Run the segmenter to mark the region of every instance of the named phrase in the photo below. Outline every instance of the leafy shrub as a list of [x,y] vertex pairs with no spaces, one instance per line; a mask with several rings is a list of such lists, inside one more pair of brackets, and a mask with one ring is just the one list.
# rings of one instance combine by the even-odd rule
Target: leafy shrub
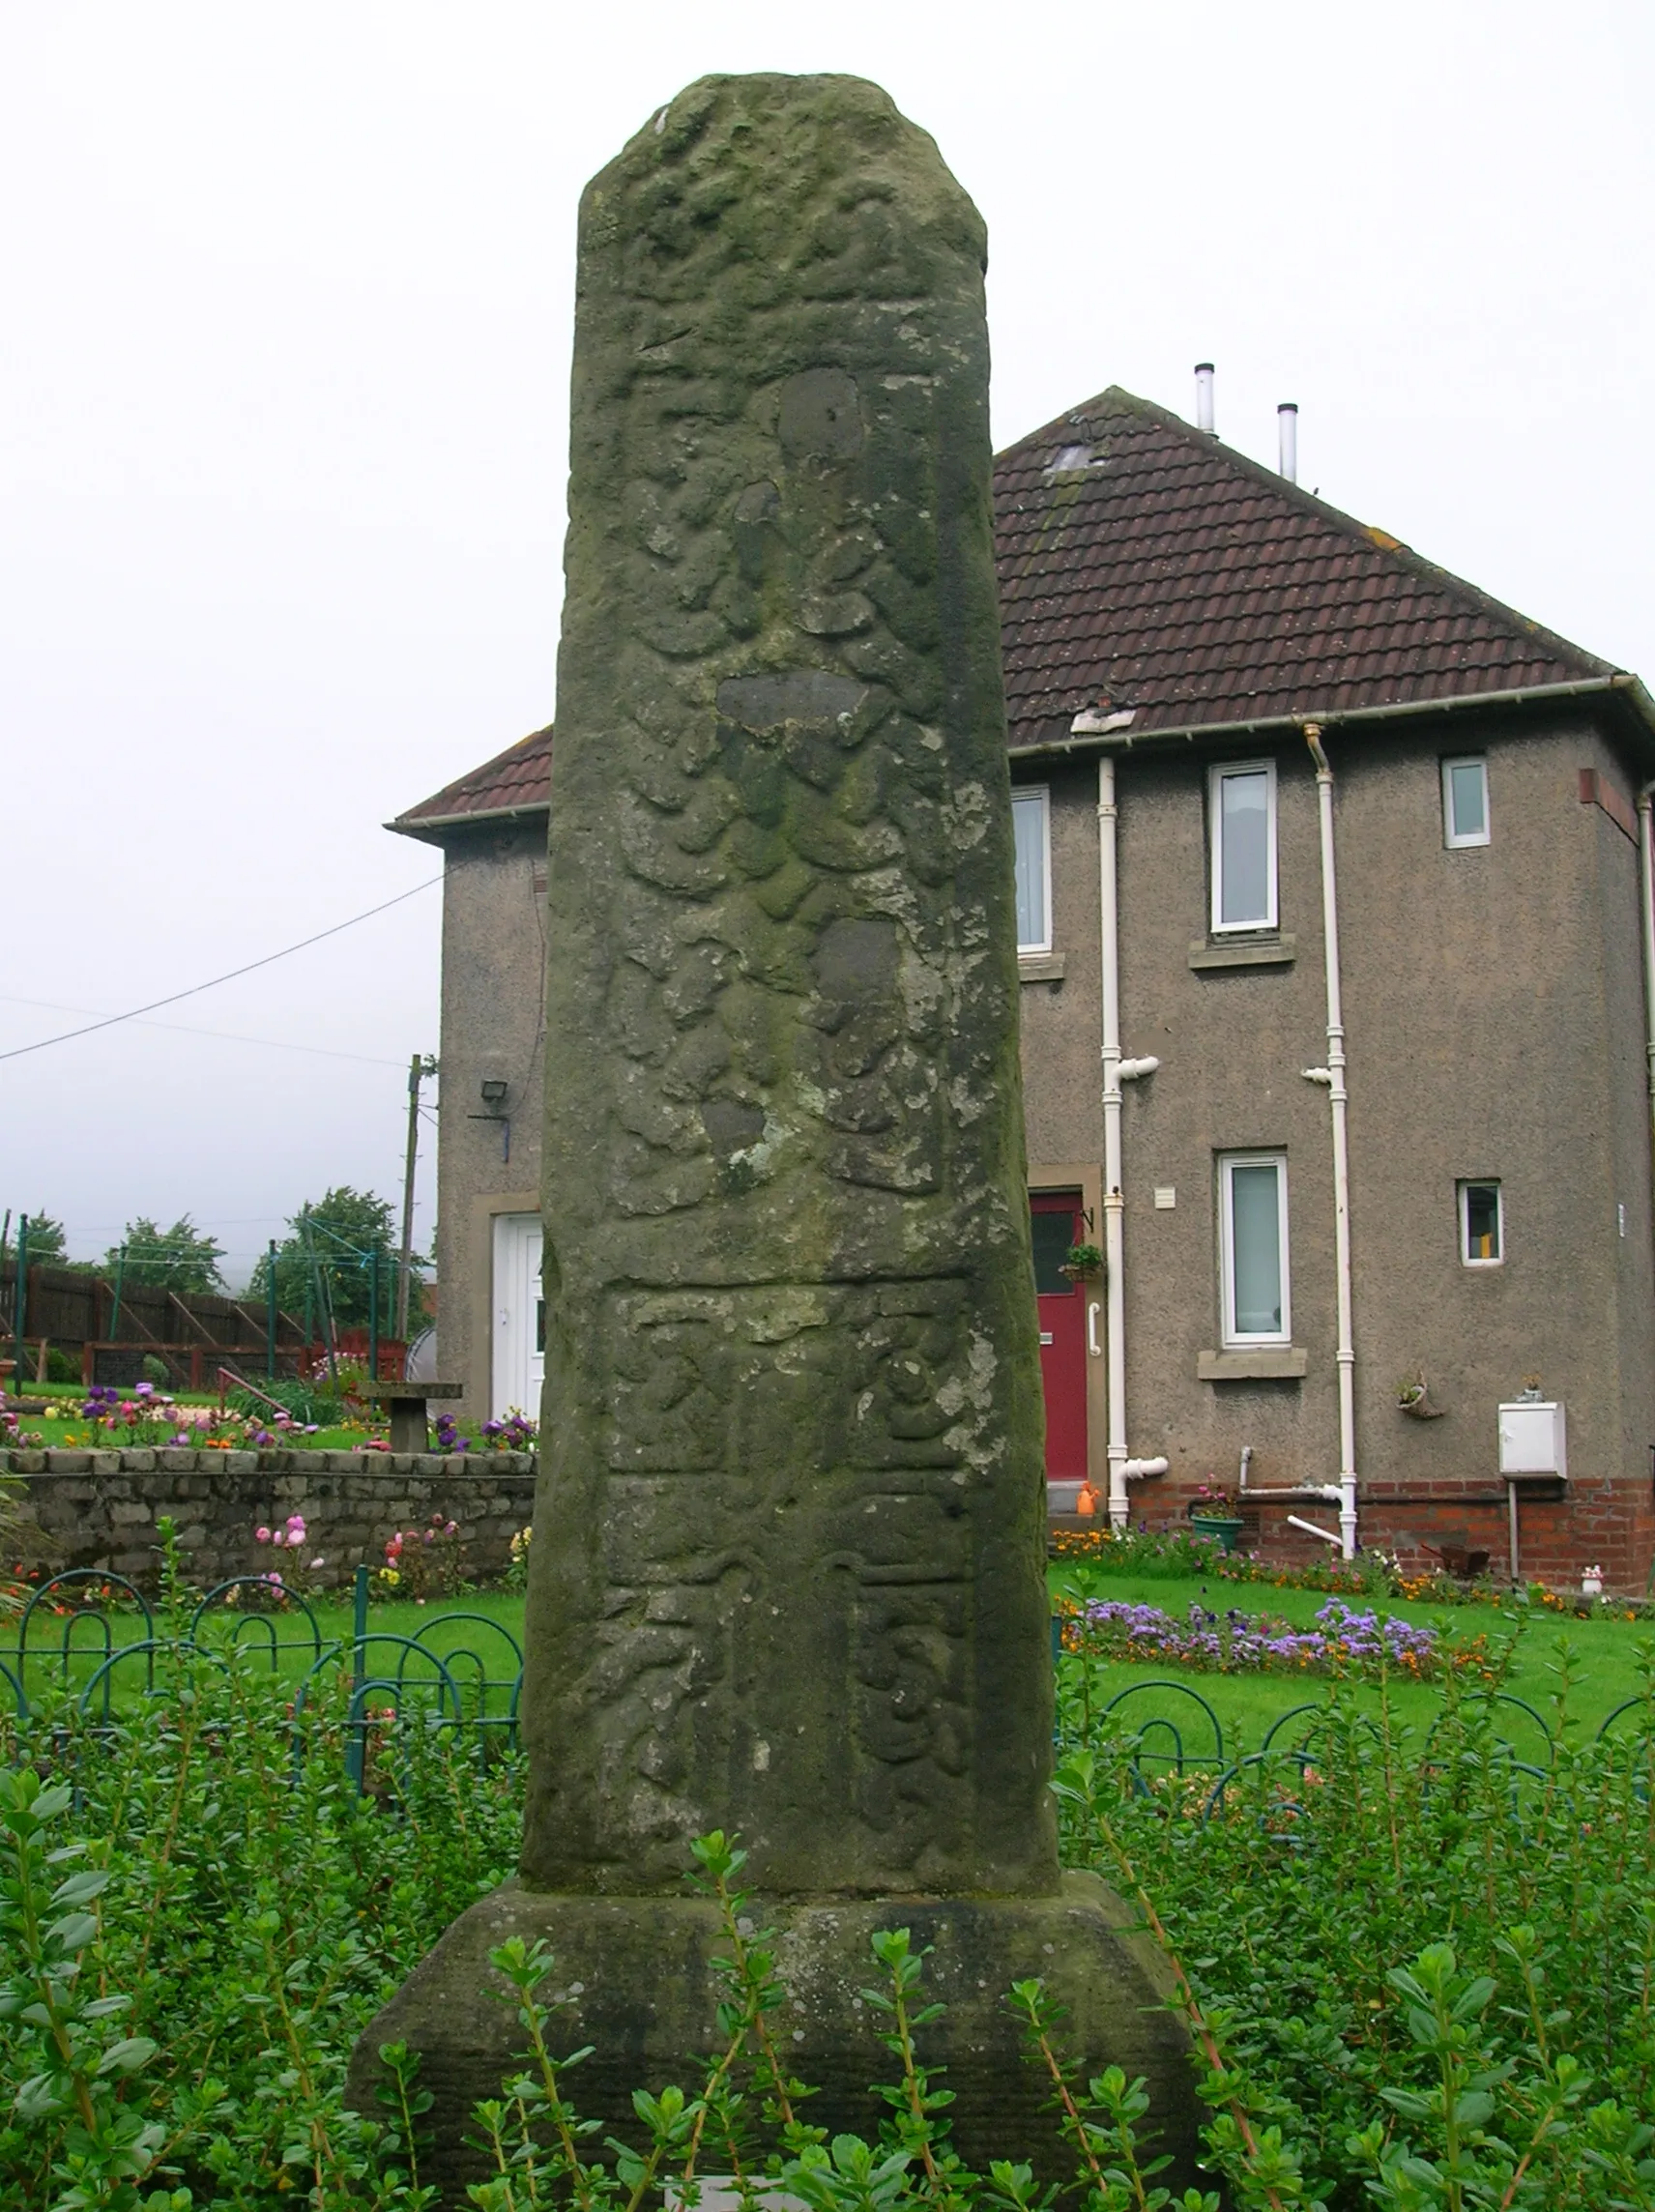
[[513,1533],[509,1545],[509,1559],[503,1581],[505,1587],[515,1591],[527,1590],[530,1556],[533,1536],[532,1524]]
[[258,1396],[249,1391],[230,1390],[226,1402],[247,1417],[261,1420],[269,1416],[271,1399],[283,1407],[294,1423],[321,1428],[335,1425],[345,1417],[344,1399],[321,1382],[300,1378],[273,1378],[260,1383]]
[[[1655,2204],[1655,1650],[1645,1652],[1643,1696],[1599,1742],[1580,1740],[1566,1647],[1557,1658],[1551,1750],[1520,1761],[1505,1740],[1498,1684],[1445,1675],[1430,1738],[1408,1736],[1387,1699],[1332,1682],[1289,1752],[1196,1777],[1132,1735],[1080,1727],[1067,1693],[1058,1786],[1065,1858],[1111,1877],[1168,1953],[1195,2043],[1208,2163],[1235,2211],[1623,2212]],[[515,1752],[411,1715],[375,1724],[370,1795],[344,1784],[351,1670],[322,1671],[300,1704],[255,1648],[208,1658],[182,1639],[191,1601],[169,1558],[153,1697],[136,1661],[108,1724],[49,1701],[10,1728],[0,1791],[0,2203],[38,2212],[421,2212],[430,2197],[417,2175],[423,2094],[412,2053],[392,2052],[382,2114],[359,2118],[342,2106],[344,2065],[354,2038],[450,1919],[507,1875],[516,1858],[522,1769]],[[868,1992],[896,2062],[882,2139],[820,2140],[806,2092],[766,2039],[777,1994],[773,1953],[729,1838],[697,1846],[696,1875],[726,1927],[721,2043],[698,2083],[639,2085],[637,2142],[597,2142],[579,2110],[577,2058],[558,2055],[549,1955],[505,1945],[494,1962],[516,1989],[526,2070],[478,2115],[497,2170],[471,2194],[480,2212],[574,2205],[577,2212],[637,2212],[749,2144],[760,2174],[816,2212],[1048,2212],[1014,2143],[985,2176],[966,2173],[950,2146],[946,2090],[925,2061],[923,1967],[900,1927],[880,1935]],[[1117,2069],[1076,2080],[1043,1988],[1031,1980],[1009,1994],[1077,2168],[1077,2212],[1164,2212],[1143,2089]],[[1196,2192],[1178,2212],[1211,2212],[1217,2198]]]
[[456,1523],[434,1511],[422,1528],[393,1530],[385,1545],[385,1565],[375,1573],[383,1593],[423,1604],[432,1596],[452,1597],[468,1586],[468,1544],[462,1539]]
[[[1655,1646],[1642,1647],[1643,1695],[1601,1740],[1582,1739],[1569,1712],[1573,1660],[1563,1644],[1556,1663],[1550,1747],[1520,1758],[1508,1737],[1523,1717],[1501,1702],[1499,1666],[1486,1681],[1446,1673],[1430,1737],[1412,1736],[1396,1719],[1382,1679],[1375,1709],[1338,1681],[1303,1723],[1294,1746],[1213,1775],[1152,1757],[1166,1736],[1071,1734],[1057,1777],[1068,1863],[1091,1865],[1129,1895],[1176,1965],[1182,2002],[1207,2064],[1203,2094],[1215,2106],[1214,2155],[1241,2158],[1247,2135],[1293,2153],[1299,2178],[1274,2201],[1412,2212],[1535,2207],[1599,2212],[1655,2203]],[[1235,2185],[1240,2206],[1269,2204],[1255,2178]]]

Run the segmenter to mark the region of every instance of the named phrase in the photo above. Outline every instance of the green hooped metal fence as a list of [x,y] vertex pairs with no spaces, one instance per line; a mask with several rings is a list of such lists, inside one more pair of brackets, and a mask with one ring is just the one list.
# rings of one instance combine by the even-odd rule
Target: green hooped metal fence
[[[210,1666],[251,1665],[290,1682],[296,1758],[302,1756],[306,1712],[324,1685],[337,1699],[347,1778],[360,1790],[365,1787],[371,1747],[401,1723],[470,1732],[477,1755],[516,1743],[524,1654],[519,1640],[502,1621],[465,1605],[434,1606],[413,1635],[369,1625],[370,1570],[356,1569],[350,1636],[327,1636],[312,1605],[291,1589],[274,1596],[268,1577],[247,1574],[221,1581],[163,1625],[144,1593],[125,1577],[96,1569],[67,1569],[30,1593],[9,1656],[0,1656],[0,1685],[20,1724],[69,1711],[96,1728],[115,1729],[136,1703],[158,1695],[158,1661],[188,1656]],[[1313,1769],[1334,1717],[1326,1699],[1301,1702],[1276,1717],[1255,1752],[1233,1750],[1213,1703],[1186,1680],[1155,1676],[1133,1681],[1103,1702],[1091,1699],[1084,1666],[1070,1682],[1059,1619],[1053,1619],[1052,1645],[1059,1685],[1056,1740],[1057,1762],[1107,1740],[1119,1758],[1125,1788],[1146,1796],[1170,1781],[1200,1791],[1199,1819],[1214,1818],[1231,1790],[1250,1779],[1276,1778],[1287,1788]],[[1534,1705],[1504,1690],[1467,1692],[1515,1793],[1551,1776],[1561,1747],[1551,1724]],[[1655,1696],[1634,1696],[1615,1705],[1590,1740],[1639,1763],[1642,1787],[1655,1793]],[[1425,1735],[1418,1757],[1429,1771],[1446,1707]]]
[[324,1679],[349,1670],[343,1723],[347,1778],[362,1790],[371,1743],[390,1727],[416,1717],[429,1727],[472,1732],[479,1754],[492,1742],[515,1744],[522,1677],[523,1647],[511,1630],[490,1615],[462,1606],[434,1606],[415,1634],[369,1626],[370,1575],[365,1565],[355,1572],[351,1636],[327,1636],[312,1605],[292,1590],[273,1598],[269,1578],[249,1574],[229,1578],[204,1592],[189,1609],[182,1635],[162,1624],[143,1592],[125,1577],[96,1569],[68,1570],[43,1583],[27,1599],[10,1656],[0,1658],[0,1681],[19,1723],[68,1708],[79,1719],[112,1730],[134,1703],[158,1695],[158,1661],[185,1656],[225,1669],[239,1659],[291,1681],[295,1745],[302,1743],[304,1716]]

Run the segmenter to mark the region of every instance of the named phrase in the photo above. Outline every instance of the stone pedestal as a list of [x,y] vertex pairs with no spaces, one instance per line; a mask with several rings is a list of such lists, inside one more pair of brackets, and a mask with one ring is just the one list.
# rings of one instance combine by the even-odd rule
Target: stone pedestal
[[[894,2079],[896,2061],[878,2041],[880,2020],[857,1996],[884,1979],[868,1946],[875,1930],[908,1926],[915,1948],[931,1947],[923,1989],[949,2010],[918,2035],[921,2059],[947,2067],[956,2145],[981,2170],[995,2158],[1030,2158],[1043,2178],[1068,2180],[1073,2163],[1058,2146],[1046,2079],[1023,2060],[1016,2021],[1002,1999],[1011,1982],[1040,1974],[1067,2012],[1058,2040],[1095,2070],[1110,2062],[1145,2078],[1180,2186],[1195,2179],[1196,2128],[1185,2033],[1165,2005],[1172,1978],[1150,1940],[1132,1930],[1120,1900],[1093,1876],[1067,1874],[1049,1898],[794,1900],[763,1919],[778,1929],[777,1961],[792,2002],[771,2020],[776,2041],[798,2077],[822,2091],[802,2110],[811,2123],[874,2139],[886,2109],[868,2085]],[[566,1897],[532,1892],[513,1882],[488,1896],[452,1926],[374,2024],[374,2041],[404,2040],[422,2052],[438,2149],[421,2168],[456,2203],[480,2168],[463,2149],[472,2109],[516,2068],[523,2036],[507,1983],[488,1966],[488,1951],[511,1936],[549,1943],[558,1965],[542,1996],[579,1993],[557,2010],[549,2033],[555,2053],[596,2047],[568,2080],[567,2094],[624,2139],[640,2137],[630,2102],[633,2088],[675,2082],[691,2092],[705,2075],[705,2054],[716,2048],[715,1908],[699,1899]],[[366,2038],[352,2072],[364,2110],[372,2108]]]

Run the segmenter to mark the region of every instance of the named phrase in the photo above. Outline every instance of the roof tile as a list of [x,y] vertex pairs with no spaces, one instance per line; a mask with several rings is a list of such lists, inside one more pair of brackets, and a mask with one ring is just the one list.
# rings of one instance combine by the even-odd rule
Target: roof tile
[[[994,478],[1006,706],[1013,748],[1063,737],[1081,709],[1134,710],[1133,735],[1431,700],[1607,677],[1613,668],[1421,559],[1383,530],[1359,523],[1153,404],[1113,387],[999,455]],[[393,827],[417,835],[545,804],[550,788],[551,727],[530,736],[397,818]],[[1053,470],[1056,455],[1084,447],[1089,465]]]
[[[1402,703],[1606,677],[1613,668],[1417,557],[1386,532],[1358,523],[1163,410],[1113,387],[1001,454],[995,472],[1003,655],[1012,746],[1061,738],[1080,709],[1134,710],[1133,734]],[[1094,458],[1086,470],[1051,471],[1055,454],[1084,445]]]
[[553,730],[550,725],[525,738],[396,818],[392,827],[417,835],[438,827],[459,827],[469,818],[487,818],[546,805],[549,792]]

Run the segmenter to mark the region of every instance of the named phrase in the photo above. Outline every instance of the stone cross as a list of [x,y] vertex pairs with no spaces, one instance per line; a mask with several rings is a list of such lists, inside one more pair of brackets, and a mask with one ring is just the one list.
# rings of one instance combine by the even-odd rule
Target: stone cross
[[464,1915],[366,2035],[352,2077],[364,2100],[377,2043],[399,2035],[425,2052],[442,2141],[457,2154],[470,2098],[495,2093],[514,2044],[485,1956],[507,1933],[546,1936],[578,2001],[567,2040],[596,2045],[580,2094],[624,2125],[633,2086],[691,2081],[711,2035],[709,1908],[682,1893],[690,1838],[713,1826],[740,1834],[753,1886],[781,1911],[783,1965],[799,1995],[795,2063],[827,2090],[812,2118],[875,2130],[865,2090],[886,2062],[855,2005],[873,1927],[911,1924],[951,2010],[943,2037],[969,2154],[1025,2156],[1050,2132],[999,1997],[1014,1975],[1054,1979],[1083,2049],[1149,2075],[1187,2117],[1178,2032],[1155,2007],[1167,1986],[1097,1882],[1059,1874],[1049,1782],[1052,1724],[1039,1374],[1019,1084],[1012,841],[992,534],[983,223],[926,136],[860,79],[709,77],[669,102],[588,189],[581,207],[566,575],[552,793],[543,1212],[546,1370],[522,1720],[532,1766],[521,1877]]

